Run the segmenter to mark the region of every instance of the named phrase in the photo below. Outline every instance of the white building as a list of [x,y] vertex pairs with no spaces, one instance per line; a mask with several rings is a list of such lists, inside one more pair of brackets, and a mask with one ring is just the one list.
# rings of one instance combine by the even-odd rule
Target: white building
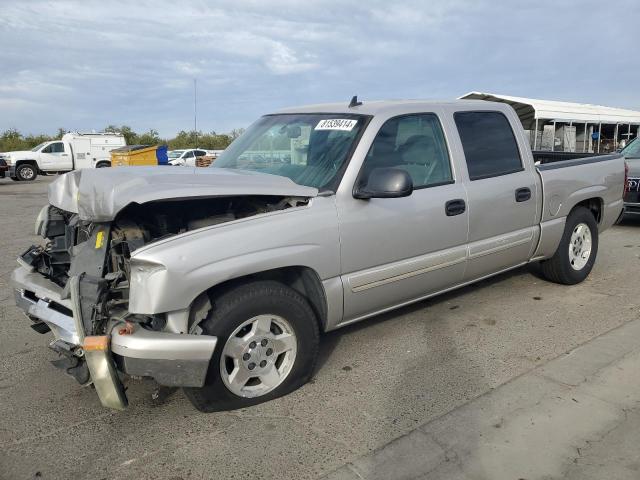
[[479,92],[471,92],[458,98],[462,99],[474,99],[505,103],[511,105],[519,116],[523,126],[529,136],[532,149],[539,150],[576,152],[609,152],[621,147],[640,134],[640,112],[636,111],[595,105],[526,98]]

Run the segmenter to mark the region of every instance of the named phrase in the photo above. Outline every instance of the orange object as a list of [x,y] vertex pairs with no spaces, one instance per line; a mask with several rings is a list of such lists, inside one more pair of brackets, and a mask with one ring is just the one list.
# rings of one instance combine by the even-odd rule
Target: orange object
[[107,351],[109,348],[109,336],[87,336],[84,340],[83,348],[85,352],[88,351]]

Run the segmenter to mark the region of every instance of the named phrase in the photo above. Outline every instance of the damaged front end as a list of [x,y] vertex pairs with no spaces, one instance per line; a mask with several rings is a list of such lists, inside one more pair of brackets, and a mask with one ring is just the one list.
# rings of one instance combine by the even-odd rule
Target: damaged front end
[[93,383],[103,405],[118,409],[126,407],[127,401],[121,381],[123,374],[153,378],[161,385],[199,387],[204,385],[210,360],[217,342],[215,337],[201,335],[198,326],[210,308],[207,295],[199,296],[186,314],[188,327],[185,332],[172,328],[168,319],[174,312],[147,315],[129,312],[132,253],[145,245],[187,232],[257,215],[306,205],[309,198],[275,195],[245,195],[220,197],[175,199],[129,204],[110,221],[83,220],[80,214],[51,205],[42,209],[36,221],[36,233],[46,239],[45,245],[33,245],[17,259],[20,266],[12,275],[17,304],[32,321],[32,328],[41,333],[53,332],[54,338],[50,345],[62,357],[53,363],[84,385]]

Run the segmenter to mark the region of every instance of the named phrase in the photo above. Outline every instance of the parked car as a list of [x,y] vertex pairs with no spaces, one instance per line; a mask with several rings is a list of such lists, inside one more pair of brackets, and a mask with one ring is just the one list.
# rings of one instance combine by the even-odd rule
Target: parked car
[[9,168],[7,164],[5,159],[0,154],[0,178],[5,178],[7,171],[8,173]]
[[[539,262],[545,278],[568,286],[585,280],[595,263],[600,233],[613,225],[621,213],[625,173],[624,158],[617,154],[536,165],[516,112],[506,104],[477,101],[435,103],[406,101],[318,105],[293,109],[260,118],[210,168],[180,169],[145,167],[97,172],[89,169],[70,173],[50,184],[49,201],[36,220],[35,232],[46,238],[46,245],[27,248],[11,278],[18,304],[27,314],[37,332],[53,331],[52,348],[62,355],[60,365],[83,384],[92,382],[103,405],[120,409],[128,405],[120,376],[149,376],[162,385],[182,387],[196,408],[205,411],[246,407],[289,393],[309,380],[317,357],[320,334],[532,262]],[[257,149],[281,149],[289,146],[290,161],[238,162]]]
[[168,152],[169,164],[175,166],[195,166],[195,161],[196,157],[204,156],[207,155],[207,151],[203,149],[185,149],[181,150],[173,150]]
[[636,215],[640,215],[640,142],[637,137],[625,147],[620,153],[625,156],[628,166],[628,177],[627,190],[624,199],[624,210],[625,214]]
[[9,174],[13,180],[30,181],[35,179],[39,173],[65,172],[81,168],[101,168],[110,166],[110,151],[126,145],[125,139],[121,134],[105,133],[68,133],[62,136],[61,140],[44,142],[30,150],[8,152],[3,155],[9,166]]

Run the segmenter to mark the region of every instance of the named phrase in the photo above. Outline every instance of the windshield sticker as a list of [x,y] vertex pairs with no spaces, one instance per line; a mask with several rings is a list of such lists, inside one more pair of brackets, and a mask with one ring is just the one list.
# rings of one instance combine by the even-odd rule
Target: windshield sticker
[[315,130],[335,130],[350,131],[354,128],[358,121],[354,119],[326,119],[322,120],[316,125]]

